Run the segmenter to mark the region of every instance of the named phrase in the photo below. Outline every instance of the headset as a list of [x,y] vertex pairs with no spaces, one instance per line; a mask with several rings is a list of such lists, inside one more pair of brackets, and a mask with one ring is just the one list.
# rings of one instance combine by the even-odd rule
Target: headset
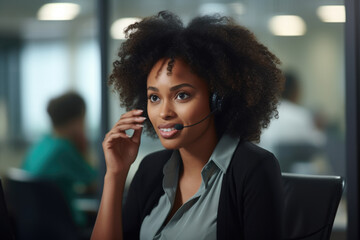
[[220,113],[222,111],[223,105],[223,97],[221,97],[216,93],[218,92],[215,92],[211,95],[210,100],[210,108],[211,112],[204,118],[198,122],[197,123],[185,126],[181,124],[175,124],[174,128],[177,130],[181,130],[184,128],[191,127],[196,125],[202,122],[208,118],[213,114],[216,112],[216,113]]
[[210,99],[211,103],[210,105],[211,109],[210,107],[212,113],[214,112],[218,112],[218,113],[222,111],[223,99],[223,97],[219,97],[219,96],[215,91],[211,96],[211,101]]

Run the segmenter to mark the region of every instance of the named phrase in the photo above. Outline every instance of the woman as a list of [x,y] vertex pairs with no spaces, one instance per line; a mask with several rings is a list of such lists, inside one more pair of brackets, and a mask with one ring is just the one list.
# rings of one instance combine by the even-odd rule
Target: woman
[[[122,45],[119,54],[120,59],[115,62],[110,82],[119,93],[121,102],[128,110],[108,133],[103,142],[103,146],[107,167],[101,204],[91,239],[281,239],[282,189],[280,170],[276,159],[272,154],[254,145],[249,141],[259,141],[261,130],[275,114],[283,79],[281,72],[278,68],[279,60],[246,29],[236,24],[229,18],[217,16],[207,16],[195,18],[185,28],[177,16],[169,12],[160,12],[128,27],[126,31],[128,38]],[[148,155],[142,162],[131,184],[124,208],[122,202],[125,181],[129,168],[137,156],[143,125],[150,134],[158,136],[165,150]],[[134,129],[133,136],[128,136],[124,131]]]

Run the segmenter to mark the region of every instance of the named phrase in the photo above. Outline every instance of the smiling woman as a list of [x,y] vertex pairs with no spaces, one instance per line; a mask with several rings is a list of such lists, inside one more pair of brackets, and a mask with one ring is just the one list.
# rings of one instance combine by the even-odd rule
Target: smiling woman
[[[147,80],[148,90],[148,116],[163,146],[168,149],[179,149],[188,146],[192,146],[201,149],[211,146],[214,148],[217,140],[213,118],[208,118],[207,121],[194,128],[189,128],[182,130],[175,129],[175,124],[190,125],[198,121],[210,114],[209,97],[209,92],[207,83],[196,75],[192,73],[190,68],[187,64],[180,60],[176,60],[170,76],[166,68],[169,60],[165,59],[161,59],[155,65],[150,72]],[[199,135],[207,136],[200,139],[206,139],[212,141],[212,143],[206,142],[201,142],[200,145],[195,143],[199,139]]]
[[[149,17],[127,27],[128,39],[122,44],[119,54],[120,59],[114,62],[114,69],[109,81],[119,93],[121,102],[128,110],[107,134],[103,142],[103,146],[107,168],[101,205],[91,239],[281,239],[282,213],[282,186],[280,170],[277,160],[271,153],[249,142],[259,140],[261,128],[266,127],[271,117],[275,115],[283,80],[281,72],[278,68],[279,60],[246,29],[234,23],[230,18],[218,16],[206,16],[195,18],[185,28],[177,16],[169,12],[161,12],[155,16]],[[150,154],[143,160],[131,184],[124,209],[122,203],[124,185],[130,166],[136,158],[144,125],[149,133],[158,136],[165,150]],[[135,134],[128,136],[125,131],[133,128]]]

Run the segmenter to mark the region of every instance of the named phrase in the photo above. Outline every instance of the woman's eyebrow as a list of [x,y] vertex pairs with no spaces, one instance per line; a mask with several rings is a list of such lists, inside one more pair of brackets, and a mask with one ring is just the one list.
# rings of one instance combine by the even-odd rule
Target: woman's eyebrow
[[158,88],[150,86],[146,89],[149,90],[151,90],[157,92],[159,92]]
[[[196,88],[190,84],[186,83],[182,83],[184,84],[181,84],[174,86],[170,88],[170,91],[175,91],[183,87],[190,87],[194,89]],[[151,86],[150,85],[147,89],[147,90],[151,90],[157,92],[159,92],[159,89],[155,87]]]
[[183,87],[190,87],[194,89],[195,89],[195,87],[187,83],[182,83],[184,84],[181,84],[174,86],[170,88],[170,91],[175,91]]

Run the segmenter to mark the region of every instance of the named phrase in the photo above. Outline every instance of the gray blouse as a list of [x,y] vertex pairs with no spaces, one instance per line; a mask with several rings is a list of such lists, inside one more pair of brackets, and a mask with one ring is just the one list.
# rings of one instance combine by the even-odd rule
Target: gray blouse
[[217,212],[222,182],[223,176],[226,172],[233,154],[239,141],[239,138],[234,138],[228,135],[224,134],[215,148],[209,160],[202,170],[202,183],[197,193],[181,206],[165,226],[164,223],[173,206],[177,189],[181,157],[177,150],[174,151],[171,157],[162,170],[164,174],[163,183],[164,195],[161,196],[158,203],[151,212],[150,215],[146,216],[142,224],[140,232],[140,239],[143,240],[187,239],[205,239],[207,240],[216,239]]

